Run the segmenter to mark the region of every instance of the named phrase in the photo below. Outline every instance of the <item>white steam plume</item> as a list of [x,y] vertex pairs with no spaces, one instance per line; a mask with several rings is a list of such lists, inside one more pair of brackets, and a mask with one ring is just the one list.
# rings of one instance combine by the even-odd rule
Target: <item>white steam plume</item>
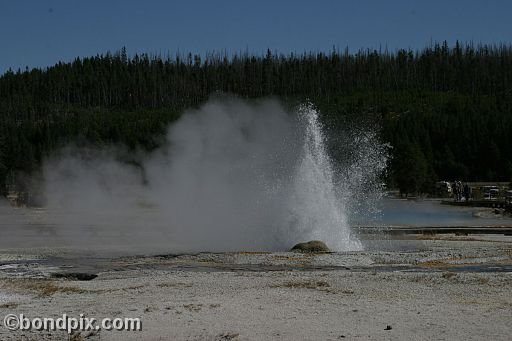
[[[319,238],[336,250],[358,250],[362,246],[350,232],[349,219],[351,203],[372,191],[381,191],[379,186],[353,190],[354,183],[376,183],[385,165],[385,154],[374,135],[351,146],[351,155],[358,155],[341,170],[333,166],[326,149],[325,140],[316,110],[310,105],[302,105],[295,114],[287,113],[277,101],[267,100],[251,104],[239,100],[212,100],[198,110],[186,112],[179,121],[170,126],[164,146],[149,155],[132,155],[136,163],[121,162],[119,149],[98,151],[68,148],[45,162],[43,173],[45,201],[45,210],[38,216],[40,226],[52,227],[52,240],[54,245],[91,248],[122,248],[148,252],[223,251],[248,250],[287,250],[296,242]],[[365,166],[363,159],[371,160]]]

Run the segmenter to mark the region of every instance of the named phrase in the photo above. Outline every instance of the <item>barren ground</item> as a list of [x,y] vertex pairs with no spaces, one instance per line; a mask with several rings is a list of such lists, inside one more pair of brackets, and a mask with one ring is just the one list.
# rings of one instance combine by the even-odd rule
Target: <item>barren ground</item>
[[[60,340],[68,338],[79,340],[341,340],[508,340],[512,334],[512,238],[501,236],[445,236],[413,237],[401,243],[408,246],[405,251],[370,251],[322,254],[272,253],[204,253],[193,255],[175,255],[85,258],[58,250],[1,250],[0,255],[0,315],[21,314],[31,318],[86,315],[93,318],[138,317],[142,318],[142,331],[114,331],[78,332],[69,337],[66,332],[10,331],[0,325],[0,340]],[[73,272],[99,275],[91,280],[78,280],[64,276]]]

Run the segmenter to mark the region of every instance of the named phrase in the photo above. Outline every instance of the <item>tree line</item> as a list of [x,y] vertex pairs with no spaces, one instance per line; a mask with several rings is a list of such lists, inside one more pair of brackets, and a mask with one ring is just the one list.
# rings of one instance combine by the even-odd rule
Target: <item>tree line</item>
[[211,53],[204,56],[190,54],[171,56],[144,54],[128,55],[125,48],[115,52],[58,63],[50,67],[7,71],[0,78],[0,191],[5,194],[8,189],[24,190],[24,177],[38,170],[44,157],[56,149],[70,143],[99,145],[122,144],[132,148],[151,150],[157,147],[168,123],[178,118],[183,110],[201,105],[213,94],[226,93],[248,98],[275,96],[291,103],[308,99],[317,105],[322,113],[322,119],[333,135],[350,120],[367,120],[380,126],[382,141],[391,143],[392,158],[386,180],[391,187],[399,187],[404,193],[428,192],[435,180],[511,181],[512,175],[512,46],[508,44],[489,45],[457,42],[453,47],[444,42],[432,44],[421,50],[360,50],[354,53],[346,49],[341,51],[280,54],[269,50],[264,55]]

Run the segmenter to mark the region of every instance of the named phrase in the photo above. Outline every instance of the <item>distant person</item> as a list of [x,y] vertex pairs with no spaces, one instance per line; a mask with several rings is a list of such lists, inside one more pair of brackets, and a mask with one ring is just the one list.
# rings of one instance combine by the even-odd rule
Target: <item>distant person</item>
[[470,200],[471,196],[471,187],[466,183],[465,182],[464,189],[464,193],[465,201],[468,202]]
[[461,202],[464,195],[464,187],[462,181],[459,181],[460,191],[461,192],[460,196]]
[[461,181],[459,179],[458,183],[459,193],[459,201],[462,201],[463,196],[464,192],[464,189]]
[[457,181],[454,181],[453,186],[453,196],[455,201],[458,201],[458,186]]

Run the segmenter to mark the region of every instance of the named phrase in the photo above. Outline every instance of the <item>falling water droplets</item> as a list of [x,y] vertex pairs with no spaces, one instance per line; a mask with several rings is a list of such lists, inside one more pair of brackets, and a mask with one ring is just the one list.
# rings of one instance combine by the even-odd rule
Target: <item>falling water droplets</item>
[[295,173],[289,204],[289,223],[294,234],[304,239],[318,239],[327,243],[332,250],[358,250],[362,247],[360,242],[350,232],[345,201],[343,197],[338,194],[335,185],[332,162],[327,152],[325,139],[319,119],[318,111],[310,104],[305,104],[299,107],[298,114],[299,119],[305,126],[305,134],[301,158]]

